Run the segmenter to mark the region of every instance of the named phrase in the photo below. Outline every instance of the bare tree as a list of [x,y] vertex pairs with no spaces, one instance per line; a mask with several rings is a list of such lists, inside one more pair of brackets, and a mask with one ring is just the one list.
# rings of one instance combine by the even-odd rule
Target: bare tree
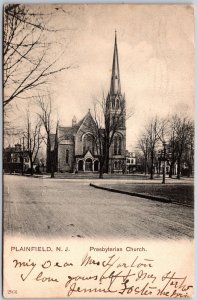
[[[99,155],[100,169],[99,177],[102,178],[104,172],[108,173],[109,169],[109,151],[114,139],[115,134],[121,129],[125,128],[126,115],[125,106],[125,99],[119,101],[118,105],[114,105],[113,114],[109,106],[110,104],[108,99],[103,94],[101,102],[97,100],[94,104],[94,113],[93,117],[95,122],[95,127],[94,132],[97,149]],[[132,113],[128,113],[127,118],[131,117]]]
[[157,148],[158,144],[160,143],[165,144],[167,120],[163,119],[159,119],[157,116],[150,120],[150,121],[145,127],[143,135],[142,133],[142,138],[139,139],[139,145],[141,145],[141,149],[146,155],[147,159],[149,157],[150,180],[151,179],[153,179],[154,171],[154,164],[156,156]]
[[56,133],[52,134],[54,128],[53,113],[52,105],[52,101],[50,97],[46,98],[42,97],[43,96],[38,96],[37,99],[37,104],[40,110],[39,114],[38,115],[42,124],[43,125],[46,136],[45,141],[47,149],[47,159],[46,163],[47,167],[47,172],[50,172],[52,179],[54,176],[54,172],[56,171],[57,153],[58,141],[57,139],[58,121],[56,123]]
[[172,174],[173,176],[175,173],[175,166],[177,159],[176,150],[177,146],[176,141],[176,136],[174,128],[174,126],[170,126],[170,133],[169,137],[168,146],[169,157],[168,162],[170,167],[169,174],[169,178],[172,178]]
[[21,133],[22,129],[19,127],[15,126],[11,126],[8,121],[5,121],[4,119],[4,147],[16,144],[17,143]]
[[148,170],[148,161],[149,157],[148,144],[148,139],[144,134],[143,136],[139,138],[138,143],[138,147],[141,151],[143,153],[144,169],[145,175],[147,174]]
[[191,126],[188,135],[188,142],[186,146],[186,148],[184,152],[183,159],[186,164],[188,169],[187,172],[187,176],[189,177],[193,174],[194,156],[194,124],[191,123]]
[[30,171],[32,176],[33,174],[33,166],[36,161],[40,147],[42,142],[41,127],[41,123],[39,119],[35,120],[35,118],[32,123],[32,121],[29,113],[27,110],[26,117],[26,124],[24,132],[24,139],[26,146],[26,150],[28,154],[30,162]]
[[174,134],[174,140],[175,154],[177,162],[177,179],[180,179],[181,175],[181,166],[183,162],[183,158],[188,156],[189,158],[190,163],[189,164],[191,169],[191,166],[193,162],[193,155],[194,149],[193,151],[194,130],[194,125],[192,120],[187,117],[180,117],[177,115],[172,116],[171,124]]
[[[52,45],[50,43],[45,37],[46,33],[51,32],[55,32],[56,30],[47,27],[46,20],[47,13],[36,12],[34,8],[32,11],[31,6],[21,4],[9,4],[4,6],[4,17],[3,40],[4,47],[3,50],[3,65],[4,69],[3,76],[4,97],[3,102],[5,108],[15,99],[21,98],[24,99],[30,97],[28,93],[30,90],[34,90],[47,83],[48,78],[52,75],[56,73],[70,68],[72,66],[64,66],[58,67],[57,62],[59,58],[52,60],[50,58],[49,51]],[[49,12],[49,15],[54,14]]]
[[146,162],[146,157],[148,157],[148,163],[150,166],[150,178],[153,179],[154,169],[154,164],[156,160],[158,146],[163,146],[161,158],[163,161],[163,183],[165,183],[165,164],[167,160],[170,167],[169,176],[170,178],[174,173],[175,164],[177,163],[177,178],[180,179],[181,173],[181,167],[184,163],[188,168],[188,177],[192,173],[194,153],[194,125],[191,119],[187,117],[180,117],[177,115],[173,115],[170,119],[168,118],[159,119],[158,117],[153,118],[148,124],[145,128],[143,134],[140,138],[138,142],[139,147],[144,155]]

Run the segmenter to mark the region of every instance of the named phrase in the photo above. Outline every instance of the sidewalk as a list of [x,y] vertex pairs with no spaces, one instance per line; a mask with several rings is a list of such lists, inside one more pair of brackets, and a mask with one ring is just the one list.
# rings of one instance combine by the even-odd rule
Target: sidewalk
[[[143,183],[148,184],[148,183],[155,184],[153,183],[158,184],[162,183],[162,175],[158,176],[159,175],[155,175],[153,180],[150,180],[150,176],[146,176],[142,174],[104,174],[102,179],[99,178],[99,173],[86,172],[84,173],[79,173],[75,174],[71,173],[55,173],[55,177],[52,179],[71,180],[83,180],[88,182],[90,181],[94,183],[95,182],[110,183],[114,184],[119,183],[123,183],[127,184],[132,183],[141,184]],[[170,178],[166,175],[166,184],[190,184],[190,185],[194,184],[194,178],[182,177],[178,180],[174,175],[174,178]],[[47,173],[42,173],[44,174],[35,174],[32,176],[29,174],[24,174],[23,176],[25,177],[40,178],[44,178],[51,179],[51,174]],[[14,173],[10,174],[8,173],[4,173],[4,175],[17,176],[21,176],[23,175],[20,173]]]

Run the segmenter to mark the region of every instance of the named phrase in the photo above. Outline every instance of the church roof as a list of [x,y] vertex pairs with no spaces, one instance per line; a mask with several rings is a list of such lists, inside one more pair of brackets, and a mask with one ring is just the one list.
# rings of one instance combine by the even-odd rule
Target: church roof
[[73,138],[73,135],[75,135],[87,117],[90,116],[92,117],[90,111],[88,111],[88,112],[76,125],[68,127],[59,126],[59,140],[64,139],[69,140]]
[[64,127],[60,126],[59,129],[59,138],[60,142],[62,138],[62,140],[66,139],[67,140],[72,139],[74,132],[73,127]]

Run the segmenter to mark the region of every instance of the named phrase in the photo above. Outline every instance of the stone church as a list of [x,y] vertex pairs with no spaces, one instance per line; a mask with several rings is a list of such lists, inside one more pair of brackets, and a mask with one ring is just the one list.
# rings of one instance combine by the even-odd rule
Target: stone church
[[[55,169],[61,172],[71,172],[75,171],[82,172],[99,172],[99,154],[95,142],[94,130],[95,122],[89,110],[82,120],[81,119],[78,123],[75,115],[72,120],[72,126],[66,127],[59,126],[57,132],[58,145],[57,146],[56,161],[57,165]],[[125,119],[126,115],[125,106],[125,98],[121,91],[117,41],[116,33],[115,38],[112,68],[111,83],[109,92],[106,101],[106,110],[110,117],[109,116],[111,123],[116,117],[117,111],[121,111],[121,121],[114,135],[112,143],[109,150],[109,172],[122,172],[126,164],[126,130]]]

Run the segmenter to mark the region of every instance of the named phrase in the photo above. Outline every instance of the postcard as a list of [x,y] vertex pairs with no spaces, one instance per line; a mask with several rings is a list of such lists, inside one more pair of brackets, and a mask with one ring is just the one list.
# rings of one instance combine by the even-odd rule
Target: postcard
[[3,43],[3,91],[4,127],[3,164],[3,293],[5,298],[184,298],[192,298],[194,294],[194,6],[186,4],[20,4],[11,3],[4,6]]

